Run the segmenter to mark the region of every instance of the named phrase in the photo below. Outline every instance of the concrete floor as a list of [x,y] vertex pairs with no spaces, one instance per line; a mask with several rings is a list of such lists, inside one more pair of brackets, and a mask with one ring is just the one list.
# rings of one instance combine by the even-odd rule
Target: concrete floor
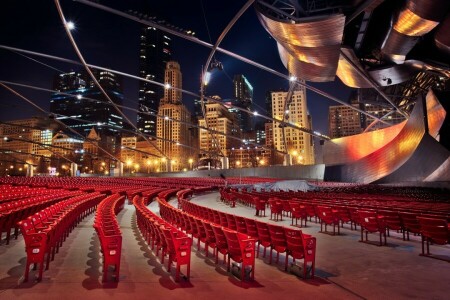
[[[301,229],[317,238],[316,279],[303,280],[293,274],[282,271],[284,258],[280,259],[280,264],[268,265],[268,257],[256,259],[255,281],[250,283],[240,281],[226,272],[226,267],[222,265],[215,266],[211,258],[205,258],[204,252],[193,251],[191,262],[191,282],[175,283],[172,276],[166,272],[167,262],[163,266],[144,242],[136,226],[136,219],[133,206],[127,205],[118,217],[123,235],[123,241],[120,279],[118,283],[101,283],[101,256],[99,252],[100,246],[92,225],[93,215],[86,218],[71,234],[44,275],[42,282],[22,282],[26,258],[23,239],[20,237],[9,245],[0,244],[0,299],[101,299],[113,297],[123,299],[229,299],[238,298],[253,299],[354,299],[449,299],[450,291],[450,263],[443,261],[419,256],[421,245],[419,238],[415,237],[410,241],[404,242],[399,234],[390,234],[387,246],[381,247],[358,242],[360,231],[351,231],[347,224],[339,236],[332,236],[318,232],[321,225],[308,222],[308,227]],[[191,201],[213,208],[249,217],[254,215],[253,209],[239,205],[233,209],[219,202],[217,192],[196,197]],[[432,245],[431,252],[450,258],[450,246],[440,246]],[[369,235],[369,240],[377,241],[378,235]],[[290,225],[290,219],[276,224]],[[270,222],[268,217],[258,217],[259,220]]]

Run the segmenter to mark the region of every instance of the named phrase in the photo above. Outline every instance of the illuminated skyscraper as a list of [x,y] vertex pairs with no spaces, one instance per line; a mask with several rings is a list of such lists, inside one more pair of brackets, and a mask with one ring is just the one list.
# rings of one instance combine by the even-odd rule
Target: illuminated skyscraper
[[[180,171],[189,165],[188,158],[190,154],[190,150],[183,145],[190,145],[190,139],[189,124],[191,120],[190,113],[182,102],[180,89],[182,88],[182,76],[179,64],[173,61],[169,61],[165,70],[165,77],[164,81],[167,85],[164,92],[164,96],[159,107],[158,113],[162,118],[157,118],[157,135],[158,139],[157,144],[159,149],[171,160],[170,165],[172,171]],[[162,167],[163,172],[167,170]]]
[[[139,69],[139,77],[162,83],[164,82],[166,64],[171,58],[171,39],[163,32],[153,27],[144,27],[140,36]],[[160,99],[164,96],[163,87],[140,80],[139,89],[139,103],[137,119],[137,125],[138,129],[147,134],[156,136],[156,127],[157,119],[155,114],[158,111]]]
[[[50,107],[50,111],[55,114],[55,118],[61,121],[65,124],[84,136],[87,136],[93,127],[102,137],[102,142],[105,147],[114,152],[116,148],[123,124],[122,117],[108,101],[97,87],[91,78],[85,73],[71,72],[57,75],[54,82],[54,89],[63,93],[55,93],[51,96]],[[116,104],[121,105],[123,100],[123,96],[121,86],[121,78],[111,72],[103,71],[93,70],[94,75],[111,100]]]
[[[285,126],[284,128],[277,122],[273,122],[273,141],[275,149],[291,154],[293,159],[293,164],[314,164],[314,153],[312,137],[304,132],[290,127]],[[285,110],[285,104],[288,93],[283,91],[277,92],[271,92],[272,106],[272,116],[274,119],[283,120],[283,116],[287,115],[285,121],[296,126],[311,129],[311,120],[307,109],[306,92],[304,87],[297,85],[293,91],[291,100],[287,110]]]
[[[233,80],[234,88],[234,97],[235,99],[232,104],[248,110],[251,110],[252,105],[253,101],[253,87],[244,75],[235,75]],[[241,132],[247,132],[252,130],[253,128],[252,120],[252,116],[246,112],[239,110],[236,112]]]

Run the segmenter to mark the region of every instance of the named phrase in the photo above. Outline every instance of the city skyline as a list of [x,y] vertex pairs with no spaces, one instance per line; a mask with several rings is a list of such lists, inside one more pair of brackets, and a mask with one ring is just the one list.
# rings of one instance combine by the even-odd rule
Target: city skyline
[[[89,63],[109,67],[137,75],[139,37],[141,25],[117,17],[85,6],[79,3],[71,3],[61,2],[68,18],[78,13],[82,17],[74,18],[77,27],[74,35]],[[225,49],[229,49],[250,58],[286,73],[276,53],[276,44],[259,24],[253,11],[249,9],[238,22],[222,44]],[[223,55],[215,56],[224,65],[224,71],[214,70],[211,82],[208,86],[208,95],[219,95],[223,98],[231,98],[233,91],[232,77],[236,74],[242,74],[248,78],[255,90],[254,102],[258,105],[254,108],[263,114],[265,93],[269,90],[287,88],[288,82],[237,61]],[[10,34],[2,35],[1,44],[75,59],[71,48],[56,14],[56,9],[50,5],[46,13],[50,20],[37,27],[44,27],[53,36],[59,38],[51,46],[36,42],[46,36],[40,34],[34,35],[25,42],[20,39],[23,24],[14,30],[10,28]],[[6,50],[1,50],[2,61],[8,60],[7,65],[11,66],[6,73],[3,69],[0,79],[40,86],[49,87],[48,73],[55,75],[55,71]],[[184,71],[183,85],[187,90],[197,93],[199,89],[201,68],[210,50],[175,38],[173,38],[173,59],[179,62]],[[242,4],[233,4],[218,13],[215,4],[204,2],[204,8],[213,42]],[[317,95],[308,92],[309,108],[314,120],[313,128],[326,133],[328,105],[333,101],[319,100]],[[30,117],[34,115],[32,110],[19,100],[15,100],[13,95],[3,91],[0,95],[4,108],[12,112],[0,114],[2,119],[17,119],[15,109],[21,107],[22,117]],[[171,16],[178,22],[168,21],[184,28],[195,30],[198,37],[203,40],[209,40],[201,12],[201,7],[193,8],[189,11],[197,11],[198,21],[191,26],[187,17],[179,19],[176,12]],[[124,79],[124,105],[137,108],[138,81]],[[249,30],[239,22],[251,24],[255,40],[262,39],[263,51],[244,46],[250,42],[242,37]],[[50,94],[20,89],[34,101],[46,107],[45,98],[50,99]],[[123,37],[135,42],[118,44],[116,49],[110,45],[114,34],[118,35],[115,40]],[[92,53],[86,45],[109,49],[108,55],[96,55],[94,50]],[[100,35],[93,44],[92,37],[96,32],[103,33],[112,23],[121,24],[110,28],[109,36]],[[193,111],[193,98],[183,94],[183,102]],[[123,51],[129,53],[122,62],[115,53]],[[63,64],[46,59],[47,64],[58,68]],[[348,100],[340,94],[346,94],[347,88],[334,95],[343,100]],[[164,13],[164,5],[158,4],[159,15]],[[139,1],[130,1],[130,6],[140,6]],[[6,9],[15,7],[14,3],[8,1]],[[6,24],[14,15],[14,11],[10,17],[2,20]],[[120,27],[121,31],[126,33],[124,37],[115,30]],[[326,83],[319,86],[334,86],[336,83]],[[89,16],[95,16],[94,20],[85,20]],[[42,75],[35,79],[36,70]],[[79,67],[71,65],[70,71]],[[11,32],[16,31],[19,36],[14,36]],[[177,23],[184,20],[187,25]],[[269,56],[269,60],[263,61],[265,56]],[[261,84],[268,80],[271,84]],[[34,27],[31,31],[40,31]],[[135,122],[136,116],[130,118]],[[165,15],[160,19],[168,19]],[[103,20],[105,24],[99,25]],[[217,13],[221,18],[216,18]]]

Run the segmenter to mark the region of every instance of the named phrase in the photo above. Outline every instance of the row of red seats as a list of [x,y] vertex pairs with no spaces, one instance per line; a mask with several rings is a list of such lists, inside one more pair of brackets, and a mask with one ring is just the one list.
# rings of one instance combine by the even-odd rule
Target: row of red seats
[[94,211],[96,206],[105,196],[98,193],[94,193],[82,195],[61,201],[19,222],[18,224],[25,241],[25,248],[27,255],[26,267],[24,281],[28,280],[30,265],[34,264],[36,268],[39,265],[39,274],[37,280],[41,281],[44,268],[44,263],[45,255],[47,255],[46,269],[49,269],[50,260],[53,260],[60,247],[74,227],[86,216]]
[[37,212],[59,201],[82,194],[82,192],[72,192],[64,190],[56,191],[56,193],[53,189],[51,194],[37,196],[15,201],[0,204],[0,242],[1,242],[3,233],[6,232],[6,244],[9,244],[12,229],[14,229],[14,234],[16,240],[18,236],[18,227],[17,222],[24,219]]
[[[368,233],[379,233],[379,245],[386,245],[386,235],[389,235],[390,230],[399,231],[403,233],[403,240],[409,239],[409,233],[420,234],[422,238],[422,256],[432,256],[429,249],[429,245],[433,243],[443,245],[450,243],[450,224],[447,219],[443,218],[439,215],[423,214],[384,210],[367,210],[363,208],[348,207],[342,206],[331,206],[315,205],[313,206],[308,203],[300,203],[297,201],[284,201],[290,204],[292,211],[292,218],[299,218],[305,221],[305,227],[308,214],[308,209],[320,220],[321,228],[321,233],[323,230],[322,226],[325,225],[325,232],[327,232],[326,225],[333,225],[333,234],[335,234],[335,228],[340,233],[339,228],[345,223],[351,222],[351,230],[358,225],[361,227],[361,242],[368,242]],[[425,244],[427,250],[425,254]]]
[[160,213],[163,218],[187,234],[197,239],[197,248],[200,252],[200,242],[204,243],[206,256],[207,257],[209,253],[209,246],[214,250],[213,254],[216,258],[216,264],[218,264],[218,254],[221,253],[224,255],[224,263],[228,256],[227,271],[231,272],[231,259],[240,265],[240,275],[242,280],[245,280],[246,269],[250,269],[250,279],[254,281],[255,263],[255,244],[256,240],[246,234],[241,233],[235,230],[229,229],[192,215],[172,206],[167,203],[167,199],[158,195],[157,199],[160,205]]
[[253,192],[240,191],[241,194],[249,194],[258,197],[267,201],[271,197],[287,200],[298,199],[304,201],[314,201],[321,204],[325,203],[337,205],[354,205],[365,206],[369,208],[383,208],[400,209],[404,210],[408,209],[413,210],[427,210],[435,212],[448,213],[450,210],[450,204],[448,201],[440,202],[433,201],[435,202],[420,201],[403,196],[401,199],[396,198],[388,197],[384,195],[367,195],[367,197],[357,194],[314,192],[301,193],[297,192]]
[[125,196],[117,194],[113,194],[105,198],[97,207],[97,209],[93,227],[94,227],[100,240],[101,250],[103,254],[103,275],[102,280],[104,283],[107,279],[109,266],[114,266],[114,272],[113,276],[117,282],[118,281],[120,272],[120,264],[122,244],[122,237],[120,227],[116,219],[116,215],[124,208]]
[[136,207],[137,223],[139,229],[146,242],[156,254],[157,257],[161,249],[161,261],[164,265],[164,259],[167,254],[168,258],[168,272],[170,272],[172,263],[176,263],[176,269],[175,280],[179,282],[180,274],[180,270],[181,266],[186,265],[187,270],[186,275],[186,279],[189,280],[190,274],[190,264],[192,240],[181,231],[176,228],[151,211],[146,207],[158,193],[162,191],[162,189],[153,189],[142,196],[136,195],[133,199],[133,203]]
[[222,201],[227,205],[228,205],[231,207],[235,207],[237,199],[237,197],[230,191],[226,189],[219,189],[220,199]]
[[264,256],[265,258],[267,248],[270,248],[270,263],[272,260],[272,253],[274,250],[277,254],[277,262],[280,253],[286,253],[285,264],[285,269],[287,270],[290,255],[294,259],[294,264],[296,259],[303,259],[303,266],[304,278],[308,277],[306,272],[310,271],[312,279],[314,276],[315,266],[316,238],[306,234],[302,233],[302,231],[269,224],[252,219],[238,216],[218,211],[192,203],[184,199],[179,199],[183,210],[188,213],[207,221],[239,232],[250,236],[257,241],[257,257],[259,254],[259,248],[261,245],[264,249]]

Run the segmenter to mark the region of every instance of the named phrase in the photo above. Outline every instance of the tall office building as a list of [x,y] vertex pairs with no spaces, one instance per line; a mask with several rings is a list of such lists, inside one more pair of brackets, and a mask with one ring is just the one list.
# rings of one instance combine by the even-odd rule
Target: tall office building
[[[46,121],[38,118],[29,118],[31,119],[14,120],[0,124],[0,134],[2,137],[0,140],[0,147],[2,151],[0,154],[0,159],[7,161],[26,161],[30,163],[38,163],[40,155],[48,157],[52,154],[50,146],[52,145],[52,137],[53,135],[52,130],[41,126],[46,123]],[[1,171],[0,174],[5,175]]]
[[[171,38],[162,31],[153,27],[144,27],[140,36],[139,69],[139,77],[161,83],[164,83],[166,63],[170,61],[172,49],[171,42]],[[154,114],[158,111],[160,99],[164,96],[164,88],[160,86],[146,82],[140,80],[139,89],[139,104],[137,118],[137,126],[140,131],[149,135],[156,136],[157,130],[157,118]]]
[[[232,104],[251,111],[253,100],[253,87],[244,75],[240,74],[234,76],[233,82],[234,88],[234,97],[235,99]],[[247,132],[253,129],[252,115],[238,109],[237,116],[241,132]]]
[[[158,147],[171,161],[171,171],[180,171],[189,166],[188,158],[190,154],[189,149],[181,145],[189,145],[190,139],[189,124],[191,120],[191,115],[183,103],[182,104],[181,93],[178,89],[182,89],[182,76],[179,64],[173,61],[169,61],[166,66],[164,82],[170,84],[165,89],[164,94],[159,107],[158,114],[164,118],[157,118],[157,135],[158,139],[157,143]],[[169,171],[164,169],[162,165],[162,171]]]
[[[60,91],[51,96],[50,107],[50,111],[62,122],[84,136],[88,136],[92,128],[102,137],[101,145],[110,151],[115,152],[119,143],[118,139],[123,125],[122,117],[120,115],[104,96],[87,73],[70,72],[65,74],[60,74],[55,77],[54,86],[54,90]],[[116,104],[121,105],[123,100],[123,95],[121,87],[121,77],[107,71],[103,71],[93,70],[94,75],[111,100]]]
[[[216,153],[220,150],[225,156],[231,149],[231,148],[239,146],[239,141],[230,137],[231,136],[239,137],[239,127],[237,123],[235,114],[231,113],[224,104],[216,102],[208,101],[205,105],[205,109],[206,113],[204,118],[199,118],[199,127],[205,127],[208,123],[208,127],[213,130],[224,134],[218,134],[204,129],[200,129],[199,136],[199,142],[200,150]],[[203,153],[204,157],[207,157],[211,155]]]
[[[363,130],[361,122],[361,114],[353,109],[349,107],[342,105],[338,105],[334,106],[329,106],[329,115],[328,119],[329,123],[329,133],[330,138],[336,138],[358,134],[362,132]],[[353,104],[353,106],[358,107],[358,104]]]
[[[300,130],[285,126],[284,128],[277,121],[273,123],[273,141],[275,149],[291,154],[294,164],[314,164],[314,153],[312,136]],[[311,120],[307,109],[306,92],[304,87],[297,85],[293,91],[291,100],[287,112],[285,109],[285,103],[288,92],[283,91],[271,92],[272,106],[272,117],[275,119],[282,120],[285,115],[288,114],[287,122],[300,127],[311,129]]]

